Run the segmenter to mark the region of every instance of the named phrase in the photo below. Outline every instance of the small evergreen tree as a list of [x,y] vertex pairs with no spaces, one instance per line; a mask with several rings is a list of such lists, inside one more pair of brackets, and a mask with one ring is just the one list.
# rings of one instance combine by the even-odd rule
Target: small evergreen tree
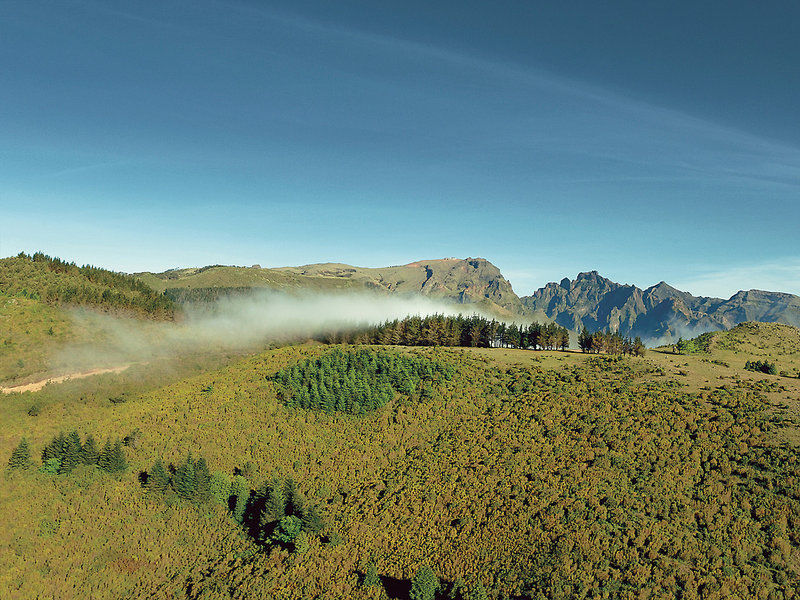
[[82,446],[81,459],[84,464],[91,465],[98,465],[100,454],[97,448],[94,437],[91,434],[87,436],[85,443]]
[[246,509],[249,501],[251,486],[249,481],[241,475],[234,476],[231,488],[231,492],[235,499],[234,514],[234,519],[239,523],[243,523]]
[[276,522],[281,520],[286,514],[287,504],[283,486],[281,486],[280,482],[277,478],[273,478],[269,487],[267,499],[265,506],[265,512],[270,522]]
[[30,451],[27,440],[24,436],[20,443],[12,452],[8,465],[9,469],[27,469],[30,465]]
[[148,473],[147,484],[147,488],[148,492],[162,494],[167,490],[170,482],[170,477],[163,465],[161,459],[158,459],[151,468]]
[[42,456],[42,462],[46,463],[51,459],[55,458],[60,462],[63,456],[66,443],[66,438],[63,432],[61,432],[51,440],[51,442],[43,449]]
[[370,561],[367,566],[362,582],[363,587],[372,587],[380,585],[381,581],[378,575],[376,566],[374,561]]
[[211,499],[215,502],[226,507],[228,506],[231,494],[231,479],[227,474],[216,470],[211,476],[210,489]]
[[112,457],[113,451],[113,447],[110,439],[106,439],[104,446],[99,455],[98,464],[100,468],[106,471],[110,471],[111,467]]
[[63,452],[59,469],[59,473],[69,473],[82,462],[82,447],[79,434],[73,430],[66,439],[63,446]]
[[196,490],[195,467],[191,455],[188,455],[184,463],[176,470],[172,479],[172,486],[179,497],[186,500],[190,500],[194,499]]
[[298,490],[296,483],[292,477],[286,479],[285,486],[285,512],[288,514],[293,514],[302,520],[305,513],[305,502]]
[[440,584],[439,580],[431,568],[427,566],[422,566],[412,581],[411,589],[409,596],[410,600],[434,600],[436,592],[439,590]]
[[106,470],[111,473],[120,473],[126,470],[128,467],[125,454],[121,440],[117,439],[111,449]]
[[312,504],[306,506],[301,518],[304,530],[310,533],[319,533],[324,527],[324,521],[318,508]]
[[207,503],[211,498],[211,491],[210,487],[211,481],[211,477],[205,459],[202,457],[196,461],[194,466],[195,482],[195,492],[194,501],[199,504]]

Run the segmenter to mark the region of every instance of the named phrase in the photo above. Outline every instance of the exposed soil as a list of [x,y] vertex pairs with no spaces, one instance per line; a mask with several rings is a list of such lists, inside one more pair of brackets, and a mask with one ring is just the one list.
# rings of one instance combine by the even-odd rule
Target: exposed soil
[[121,372],[129,368],[130,364],[107,368],[100,368],[77,372],[51,377],[34,382],[25,384],[7,387],[0,386],[0,392],[4,393],[27,392],[39,391],[46,385],[50,383],[60,383],[72,379],[78,379],[100,374]]

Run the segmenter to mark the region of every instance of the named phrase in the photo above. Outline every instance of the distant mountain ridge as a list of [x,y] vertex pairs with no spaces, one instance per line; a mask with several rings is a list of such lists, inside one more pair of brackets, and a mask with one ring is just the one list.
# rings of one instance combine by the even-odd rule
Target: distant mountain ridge
[[727,329],[746,321],[774,322],[800,327],[800,297],[789,294],[757,290],[741,291],[726,299],[698,296],[677,289],[664,282],[642,289],[633,285],[616,283],[592,271],[581,273],[573,280],[565,278],[558,283],[549,283],[528,296],[519,297],[497,267],[484,258],[446,258],[418,261],[389,267],[367,268],[338,263],[324,263],[278,268],[215,266],[137,274],[145,283],[177,300],[214,299],[227,291],[237,293],[250,288],[327,291],[369,290],[385,293],[420,294],[466,304],[473,304],[502,318],[546,322],[551,320],[575,332],[585,326],[592,331],[611,328],[624,335],[667,343],[681,337],[690,337],[709,331]]
[[541,311],[560,325],[575,331],[585,326],[591,331],[610,328],[628,336],[640,336],[645,339],[669,342],[681,337],[693,336],[708,331],[727,329],[746,321],[774,322],[800,327],[800,297],[785,293],[756,290],[740,291],[728,299],[697,296],[676,289],[663,281],[644,290],[632,285],[616,283],[599,275],[596,270],[579,274],[574,280],[564,279],[559,283],[550,283],[530,295],[521,298],[522,304],[531,311]]
[[[175,269],[159,273],[142,272],[135,275],[154,289],[178,300],[213,300],[226,292],[237,293],[246,288],[264,288],[288,291],[298,290],[331,291],[367,290],[384,293],[419,294],[465,304],[474,304],[486,311],[504,318],[520,317],[528,312],[498,268],[484,258],[418,260],[404,265],[374,268],[359,267],[338,263],[324,263],[282,268],[240,267],[216,265],[201,268]],[[540,320],[549,321],[545,315],[538,314]]]

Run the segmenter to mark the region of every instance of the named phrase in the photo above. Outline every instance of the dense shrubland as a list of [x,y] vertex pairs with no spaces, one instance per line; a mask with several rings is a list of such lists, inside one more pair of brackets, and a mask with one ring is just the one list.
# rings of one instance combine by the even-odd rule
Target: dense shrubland
[[455,316],[433,315],[424,317],[413,316],[398,320],[389,321],[376,326],[329,333],[323,336],[321,340],[332,343],[371,344],[418,346],[496,347],[551,350],[558,349],[566,349],[569,345],[569,335],[567,330],[555,324],[543,325],[535,322],[527,326],[506,323],[477,316]]
[[421,382],[433,382],[436,378],[451,379],[454,367],[419,356],[363,348],[345,351],[337,349],[318,358],[306,360],[280,370],[274,377],[280,387],[279,396],[290,407],[310,408],[330,412],[336,411],[359,414],[382,407],[398,393],[409,395],[416,391]]
[[154,291],[136,277],[87,265],[81,266],[37,252],[32,255],[21,253],[15,257],[0,260],[0,288],[6,294],[40,300],[50,304],[81,305],[128,311],[155,317],[171,317],[175,306],[169,298]]
[[[434,377],[423,394],[397,395],[380,408],[359,416],[291,407],[278,399],[275,372],[327,356],[329,347],[285,347],[117,404],[93,405],[97,430],[115,434],[139,426],[144,441],[129,457],[129,477],[156,462],[197,469],[197,460],[184,458],[187,446],[228,474],[243,460],[252,462],[232,496],[252,498],[260,488],[266,505],[273,479],[254,487],[255,473],[277,473],[275,488],[285,491],[290,477],[307,501],[324,509],[327,525],[323,535],[307,535],[308,548],[301,554],[286,540],[299,530],[296,520],[272,521],[255,536],[235,521],[238,503],[224,505],[230,477],[209,485],[212,501],[175,500],[184,483],[167,483],[166,493],[130,494],[134,481],[78,481],[78,475],[45,478],[36,471],[9,470],[0,492],[3,510],[16,516],[0,522],[0,595],[11,597],[292,598],[446,598],[452,591],[455,598],[793,598],[800,584],[800,462],[795,448],[775,444],[777,428],[787,424],[751,382],[741,381],[692,394],[666,377],[652,377],[650,362],[619,357],[499,351],[525,358],[525,363],[501,367],[488,358],[496,351],[434,348],[381,350],[398,356],[411,355],[453,367],[452,378]],[[6,457],[25,431],[27,398],[10,405]],[[79,400],[34,418],[57,418],[68,430],[86,411]],[[108,519],[96,519],[101,504]],[[32,442],[50,437],[38,432]]]

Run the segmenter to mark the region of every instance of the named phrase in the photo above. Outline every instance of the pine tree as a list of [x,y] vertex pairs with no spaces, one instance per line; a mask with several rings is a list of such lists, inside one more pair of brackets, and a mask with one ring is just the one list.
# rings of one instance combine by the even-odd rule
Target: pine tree
[[81,459],[84,464],[90,465],[94,465],[98,464],[100,454],[97,448],[94,437],[90,433],[87,437],[85,442],[82,447],[81,455]]
[[287,504],[283,486],[281,486],[280,482],[277,478],[273,478],[269,488],[267,499],[265,506],[265,511],[271,522],[276,522],[283,518],[286,514]]
[[110,439],[106,439],[104,446],[99,455],[98,464],[100,468],[106,471],[111,471],[111,463],[112,459],[113,447]]
[[211,498],[211,490],[210,486],[211,482],[211,477],[205,459],[202,457],[196,461],[194,466],[195,482],[195,492],[194,501],[199,504],[208,502]]
[[151,468],[148,473],[147,484],[147,488],[148,492],[162,494],[165,492],[169,485],[170,481],[169,475],[163,465],[161,459],[158,459]]
[[126,457],[121,440],[117,439],[112,448],[109,463],[108,471],[112,473],[120,473],[124,471],[128,468]]
[[439,590],[440,584],[439,579],[429,566],[422,566],[412,581],[411,589],[409,596],[410,600],[434,600],[436,592]]
[[172,479],[172,486],[179,497],[186,500],[193,500],[196,490],[196,484],[194,462],[190,454],[182,465],[176,470]]
[[465,600],[488,600],[487,592],[482,584],[478,580],[471,585],[469,587],[467,592],[465,596]]
[[27,440],[24,436],[20,443],[12,452],[8,465],[9,469],[27,469],[30,465],[30,452]]
[[231,494],[231,481],[229,476],[225,473],[216,470],[211,476],[210,487],[210,493],[213,500],[217,503],[226,507],[228,507]]
[[301,519],[305,512],[305,503],[297,488],[296,482],[291,477],[286,479],[285,486],[285,512],[296,516]]
[[234,477],[231,488],[231,494],[235,497],[234,518],[238,523],[243,523],[250,495],[251,486],[249,481],[241,475],[238,475]]
[[69,473],[82,462],[82,447],[79,434],[73,430],[66,439],[63,446],[64,449],[59,469],[59,473]]
[[370,561],[366,568],[366,569],[362,583],[363,587],[372,587],[380,585],[381,581],[378,575],[376,566],[374,561]]
[[46,463],[51,459],[58,459],[59,464],[63,456],[66,443],[66,437],[62,431],[58,436],[55,436],[47,446],[43,449],[42,456],[42,462]]
[[314,504],[309,504],[306,508],[301,518],[304,530],[310,533],[319,533],[324,527],[324,521],[320,512]]

